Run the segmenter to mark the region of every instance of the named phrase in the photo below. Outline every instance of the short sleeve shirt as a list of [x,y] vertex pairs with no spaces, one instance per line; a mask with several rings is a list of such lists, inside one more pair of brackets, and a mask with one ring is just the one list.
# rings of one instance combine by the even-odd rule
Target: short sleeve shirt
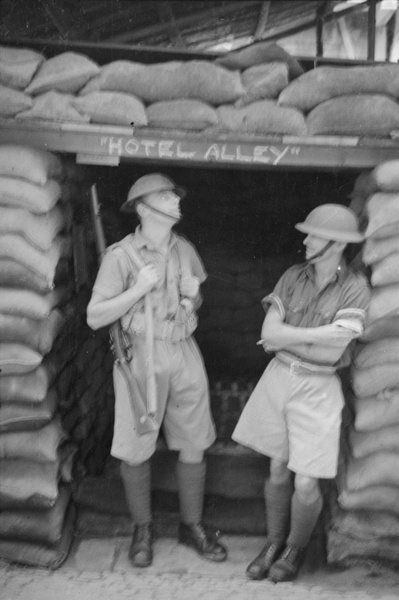
[[[93,290],[106,298],[112,298],[120,294],[134,284],[139,270],[124,249],[124,246],[131,244],[139,255],[144,264],[152,264],[156,267],[159,278],[158,283],[151,292],[154,316],[160,319],[167,319],[175,313],[179,304],[179,284],[185,268],[184,263],[188,265],[191,275],[197,277],[201,283],[206,280],[207,275],[201,260],[193,245],[183,237],[172,232],[168,249],[165,255],[157,249],[141,233],[139,226],[134,234],[130,234],[119,242],[109,247],[103,259],[94,285]],[[144,309],[144,300],[140,299],[132,308],[133,312]]]
[[[295,265],[286,271],[280,279],[272,292],[261,301],[266,311],[271,304],[278,310],[283,321],[291,326],[300,327],[315,327],[330,324],[339,319],[357,319],[363,327],[370,298],[370,289],[364,274],[352,272],[343,261],[339,267],[335,276],[320,292],[316,286],[314,269],[313,265],[307,263]],[[342,366],[341,361],[338,366]]]

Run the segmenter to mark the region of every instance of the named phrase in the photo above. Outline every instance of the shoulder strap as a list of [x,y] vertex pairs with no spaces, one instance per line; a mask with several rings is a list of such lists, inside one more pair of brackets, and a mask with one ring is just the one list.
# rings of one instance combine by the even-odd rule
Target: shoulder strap
[[181,271],[182,273],[182,277],[192,277],[192,272],[191,265],[188,259],[188,255],[185,251],[184,244],[180,239],[178,239],[176,245],[177,252],[180,264]]

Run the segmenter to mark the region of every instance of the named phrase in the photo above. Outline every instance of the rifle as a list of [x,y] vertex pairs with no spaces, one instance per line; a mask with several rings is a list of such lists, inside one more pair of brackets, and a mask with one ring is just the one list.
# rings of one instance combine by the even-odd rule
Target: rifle
[[[120,319],[110,325],[110,345],[114,358],[115,364],[118,368],[124,379],[127,387],[131,407],[136,425],[137,433],[140,435],[160,429],[153,417],[154,415],[149,413],[141,398],[136,381],[129,366],[132,358],[127,338],[122,328]],[[95,184],[91,186],[91,202],[90,207],[96,248],[99,263],[100,263],[106,250],[106,245],[96,187]],[[152,400],[155,392],[152,383],[148,388],[148,392]],[[153,407],[154,402],[150,402]],[[148,302],[146,306],[150,306]]]

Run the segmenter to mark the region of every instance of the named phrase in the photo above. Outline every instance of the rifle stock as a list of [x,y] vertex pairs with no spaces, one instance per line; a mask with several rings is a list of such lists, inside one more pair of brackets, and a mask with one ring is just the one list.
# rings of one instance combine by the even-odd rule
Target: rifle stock
[[[140,435],[160,429],[154,419],[149,415],[138,390],[137,383],[128,364],[131,361],[132,357],[127,347],[124,333],[122,329],[120,319],[110,325],[110,344],[113,354],[115,362],[125,381],[129,396],[130,403],[135,420],[137,432]],[[106,250],[105,236],[102,223],[96,185],[91,185],[91,201],[90,208],[97,254],[99,265]]]

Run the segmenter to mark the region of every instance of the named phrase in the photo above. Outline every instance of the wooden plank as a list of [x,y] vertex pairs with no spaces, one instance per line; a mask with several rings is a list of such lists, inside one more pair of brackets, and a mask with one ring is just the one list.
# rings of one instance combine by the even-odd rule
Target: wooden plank
[[84,162],[84,155],[88,157],[87,164],[116,164],[116,162],[169,163],[177,165],[226,168],[265,169],[289,168],[302,169],[358,169],[371,168],[384,161],[399,157],[399,143],[388,139],[371,139],[351,137],[322,136],[302,138],[291,136],[271,136],[226,134],[215,136],[202,132],[172,131],[141,128],[135,131],[131,128],[96,125],[88,125],[27,122],[20,124],[8,119],[0,120],[0,138],[3,143],[27,144],[52,151],[78,154],[80,163]]

